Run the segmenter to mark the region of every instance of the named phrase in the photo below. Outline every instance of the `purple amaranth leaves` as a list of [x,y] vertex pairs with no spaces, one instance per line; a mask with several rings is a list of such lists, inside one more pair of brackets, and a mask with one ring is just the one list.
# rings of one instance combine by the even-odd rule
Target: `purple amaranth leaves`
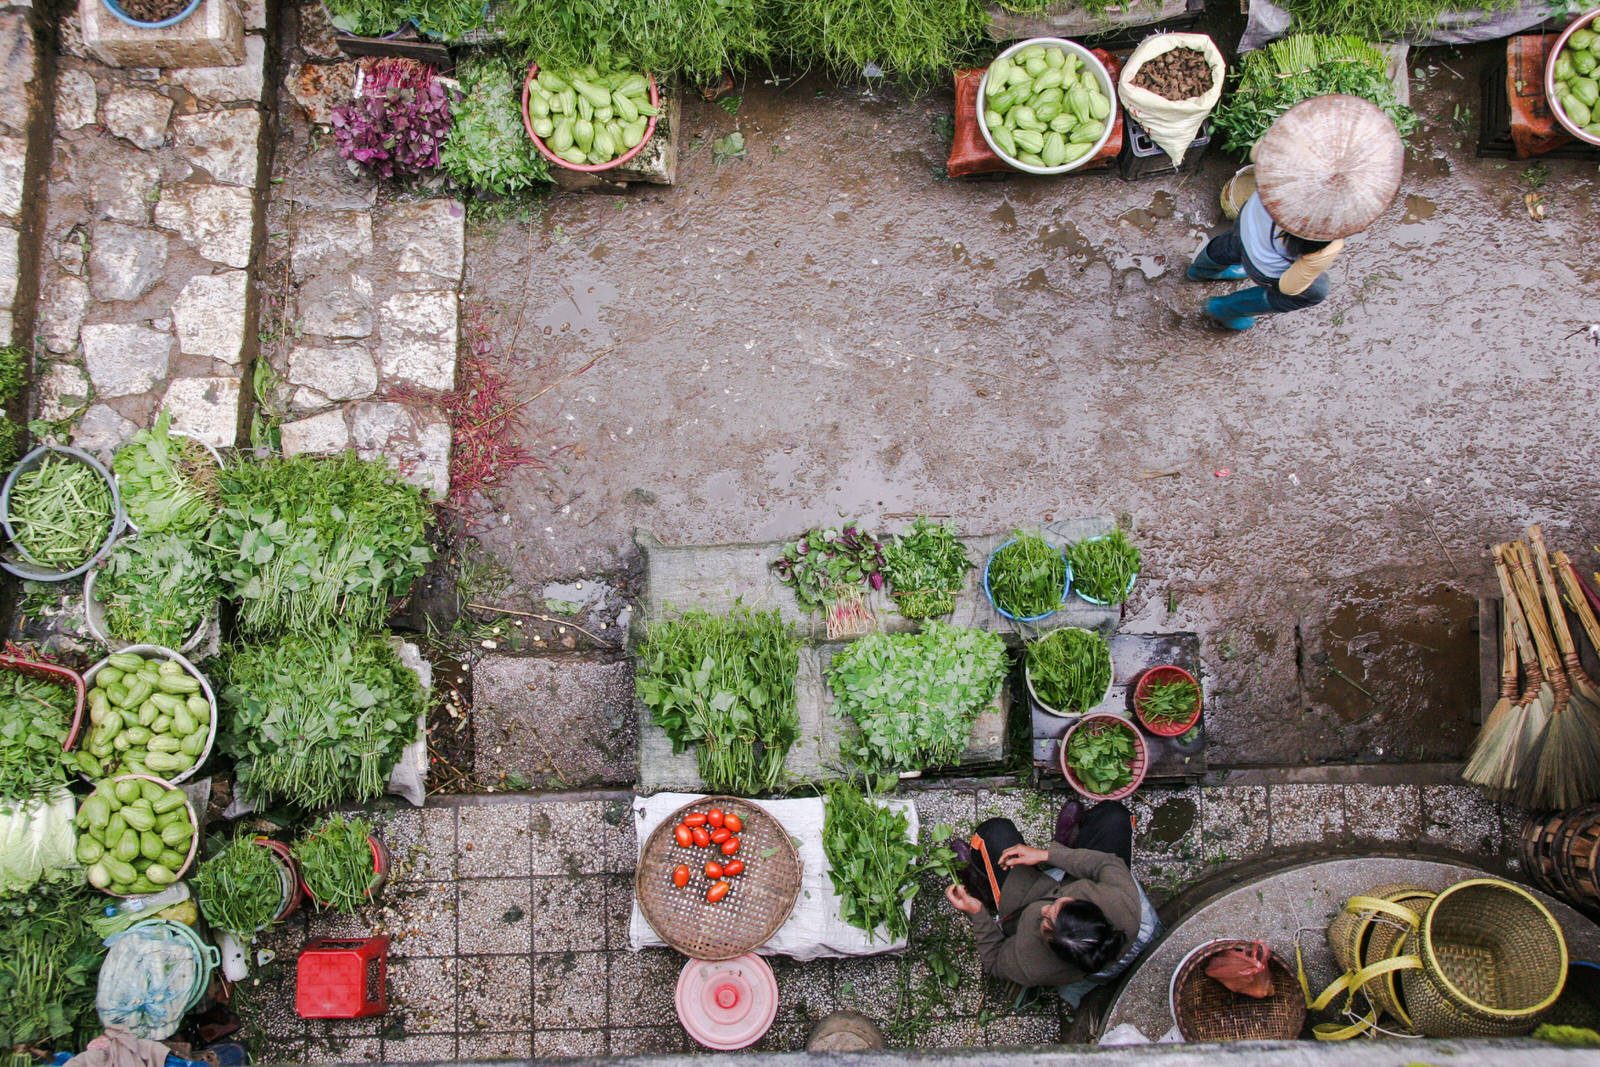
[[358,163],[379,178],[420,174],[438,167],[440,149],[450,129],[450,94],[444,85],[434,80],[420,86],[393,86],[335,107],[331,119],[340,156]]

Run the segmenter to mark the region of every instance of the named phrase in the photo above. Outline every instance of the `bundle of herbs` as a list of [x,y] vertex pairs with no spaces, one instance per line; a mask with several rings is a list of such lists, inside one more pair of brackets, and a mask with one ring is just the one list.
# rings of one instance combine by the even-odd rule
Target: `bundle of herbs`
[[505,57],[489,53],[464,59],[455,71],[463,93],[455,103],[452,126],[440,153],[440,163],[448,176],[467,188],[507,197],[550,182],[549,166],[534,147],[523,126],[519,98],[520,84],[517,73]]
[[509,0],[497,0],[494,24],[510,43],[524,48],[544,67],[579,68],[589,64],[649,70],[657,76],[680,74],[693,82],[707,85],[725,73],[768,56],[767,30],[757,17],[766,0]]
[[1360,37],[1300,34],[1281,39],[1246,55],[1239,68],[1238,79],[1233,92],[1225,96],[1212,117],[1216,127],[1224,133],[1228,151],[1248,152],[1278,117],[1303,100],[1330,94],[1350,94],[1366,99],[1386,112],[1403,138],[1415,129],[1417,120],[1412,110],[1399,102],[1388,76],[1386,56]]
[[1137,754],[1137,739],[1131,724],[1095,718],[1086,721],[1074,729],[1067,743],[1067,764],[1088,794],[1096,796],[1109,796],[1133,782],[1133,767]]
[[1100,604],[1120,604],[1125,601],[1139,570],[1141,559],[1140,550],[1129,541],[1119,527],[1107,536],[1080,540],[1068,547],[1066,554],[1072,568],[1074,589],[1084,598]]
[[936,873],[951,881],[956,881],[954,853],[943,843],[951,835],[949,826],[935,827],[928,836],[934,843],[924,850],[911,836],[905,810],[892,806],[848,781],[826,782],[823,845],[833,891],[840,899],[840,917],[851,925],[866,931],[871,942],[881,928],[891,944],[909,934],[908,906],[918,893],[924,872]]
[[362,92],[353,100],[333,107],[330,120],[339,154],[379,178],[407,177],[427,173],[440,165],[440,152],[451,127],[452,100],[450,91],[436,76],[432,67],[409,59],[394,57],[378,61],[367,69]]
[[929,620],[922,632],[913,634],[873,634],[851,643],[833,655],[829,678],[834,697],[833,714],[855,721],[860,737],[846,750],[868,771],[910,771],[954,764],[969,744],[972,724],[997,694],[1007,669],[1005,646],[1000,635]]
[[1153,729],[1174,728],[1189,722],[1200,702],[1201,694],[1199,687],[1193,682],[1183,678],[1170,681],[1151,683],[1139,698],[1137,709],[1140,719]]
[[419,489],[402,480],[384,462],[363,460],[348,452],[332,457],[299,456],[240,465],[223,473],[222,487],[223,510],[211,533],[211,545],[219,551],[219,575],[240,602],[238,620],[241,630],[253,634],[324,629],[342,623],[366,630],[382,628],[391,598],[405,595],[432,557],[426,538],[430,514]]
[[372,825],[364,819],[348,819],[336,813],[323,819],[291,848],[310,896],[323,907],[351,914],[366,903],[378,877],[371,843]]
[[215,459],[199,440],[171,433],[171,414],[163,409],[150,428],[141,430],[117,450],[112,463],[123,505],[131,523],[142,533],[203,530],[215,518],[219,505],[219,483],[221,472]]
[[164,533],[144,534],[120,541],[99,568],[94,581],[93,594],[104,614],[105,628],[110,637],[129,644],[153,644],[174,648],[180,647],[208,620],[223,589],[217,577],[215,557],[206,546],[185,535]]
[[949,71],[972,52],[989,21],[984,0],[943,0],[933,3],[910,0],[764,0],[762,14],[770,21],[772,41],[798,65],[821,67],[846,79],[887,75],[922,87],[949,75]]
[[[1346,34],[1366,41],[1387,41],[1422,34],[1438,23],[1443,14],[1468,9],[1483,14],[1512,10],[1522,5],[1523,0],[1474,0],[1468,5],[1459,0],[1276,0],[1279,5],[1291,14],[1293,30],[1299,33]],[[1560,0],[1550,4],[1553,9],[1562,6]]]
[[863,602],[864,585],[876,590],[884,587],[885,549],[876,537],[853,524],[840,528],[815,528],[796,541],[788,543],[772,566],[780,581],[793,589],[797,600],[808,610],[820,610],[826,612],[828,636],[832,638],[867,632],[873,621]]
[[784,758],[798,735],[795,688],[800,642],[776,612],[754,612],[740,605],[725,616],[690,610],[679,617],[650,624],[638,657],[636,688],[655,725],[664,729],[678,754],[693,745],[700,777],[711,792],[750,796],[773,790],[782,782]]
[[24,561],[55,572],[69,572],[88,562],[111,534],[115,520],[115,507],[110,486],[95,468],[70,455],[50,451],[31,469],[20,474],[13,483],[8,504],[8,519],[14,535],[13,541]]
[[284,801],[301,808],[317,809],[348,801],[372,800],[380,795],[404,747],[418,737],[418,720],[427,703],[416,673],[402,662],[388,638],[342,629],[323,634],[290,634],[270,643],[240,646],[227,655],[220,675],[226,680],[219,697],[227,713],[220,743],[223,750],[238,761],[239,793],[258,802]]
[[909,531],[899,534],[883,548],[884,574],[891,588],[891,595],[900,613],[907,618],[923,618],[947,615],[954,610],[956,596],[962,588],[966,571],[974,566],[951,523],[936,523],[925,517],[918,517]]
[[1063,553],[1037,533],[1020,531],[1014,533],[1013,539],[991,555],[986,574],[987,589],[996,607],[1016,619],[1033,619],[1051,614],[1060,607],[1067,586],[1067,564]]
[[1087,711],[1103,699],[1112,680],[1113,666],[1108,642],[1098,632],[1075,627],[1062,627],[1029,644],[1026,653],[1027,679],[1037,699],[1060,713],[1073,714]]
[[191,881],[202,914],[213,928],[228,932],[244,943],[273,922],[283,904],[282,867],[269,849],[257,843],[253,834],[240,834],[199,865]]
[[[9,407],[20,397],[28,379],[29,358],[27,352],[15,345],[0,346],[0,407]],[[19,421],[0,413],[0,467],[9,466],[21,455],[24,438],[24,425]]]
[[33,677],[8,667],[0,670],[0,803],[51,797],[66,785],[70,771],[76,768],[74,758],[63,751],[76,707],[76,691],[62,684]]
[[373,37],[386,35],[400,28],[409,17],[410,0],[323,0],[331,22],[337,29],[354,35]]
[[104,902],[79,886],[62,886],[0,899],[0,1057],[15,1067],[25,1067],[35,1062],[35,1049],[43,1060],[59,1048],[82,1048],[103,1030],[95,1008],[96,980],[106,949],[88,920]]

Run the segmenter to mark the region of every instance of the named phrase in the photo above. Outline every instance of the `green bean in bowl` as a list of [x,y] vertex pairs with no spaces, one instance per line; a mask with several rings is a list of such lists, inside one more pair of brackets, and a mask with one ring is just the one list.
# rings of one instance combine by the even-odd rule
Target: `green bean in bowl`
[[25,562],[54,571],[68,572],[87,564],[105,544],[114,529],[117,505],[105,476],[71,454],[51,451],[41,456],[36,464],[15,474],[7,501],[7,517],[13,543]]

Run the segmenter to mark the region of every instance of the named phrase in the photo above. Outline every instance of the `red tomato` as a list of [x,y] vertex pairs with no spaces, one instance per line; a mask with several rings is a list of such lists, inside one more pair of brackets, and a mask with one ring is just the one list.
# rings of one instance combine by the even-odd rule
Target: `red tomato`
[[702,827],[696,827],[689,831],[693,842],[696,847],[705,848],[710,846],[711,842],[709,833]]
[[684,864],[679,864],[674,869],[672,873],[672,881],[675,886],[679,888],[685,887],[688,883],[690,876],[690,871],[688,866]]
[[686,826],[693,827],[705,825],[707,818],[704,813],[691,813],[685,817],[683,821]]
[[736,813],[725,813],[723,826],[736,834],[742,831],[742,820]]
[[715,903],[726,897],[731,889],[731,884],[725,881],[718,881],[709,887],[706,896],[707,903]]
[[710,838],[713,843],[720,844],[733,836],[731,831],[724,827],[712,831]]
[[725,824],[725,815],[720,809],[714,808],[707,813],[707,821],[708,825],[714,828],[722,828]]
[[714,860],[706,862],[704,870],[705,876],[709,879],[714,881],[723,877],[726,869]]
[[740,839],[737,837],[730,837],[729,839],[721,843],[721,851],[724,855],[731,856],[738,852],[740,848]]
[[721,869],[721,877],[733,877],[743,873],[745,866],[742,860],[734,859],[724,865]]
[[683,824],[679,824],[674,830],[675,840],[679,846],[688,847],[693,843],[693,839],[691,831],[689,827]]

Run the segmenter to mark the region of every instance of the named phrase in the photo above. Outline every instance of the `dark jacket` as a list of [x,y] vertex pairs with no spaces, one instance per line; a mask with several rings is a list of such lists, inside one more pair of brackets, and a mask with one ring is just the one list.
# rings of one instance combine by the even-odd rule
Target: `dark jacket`
[[984,911],[969,916],[983,971],[1027,987],[1064,985],[1085,977],[1085,973],[1056,954],[1039,933],[1044,905],[1062,896],[1095,903],[1131,945],[1137,937],[1141,914],[1139,891],[1127,865],[1119,857],[1099,850],[1072,849],[1053,842],[1049,847],[1049,864],[1067,872],[1060,883],[1036,867],[1017,866],[1007,873],[1001,887],[1001,918]]

